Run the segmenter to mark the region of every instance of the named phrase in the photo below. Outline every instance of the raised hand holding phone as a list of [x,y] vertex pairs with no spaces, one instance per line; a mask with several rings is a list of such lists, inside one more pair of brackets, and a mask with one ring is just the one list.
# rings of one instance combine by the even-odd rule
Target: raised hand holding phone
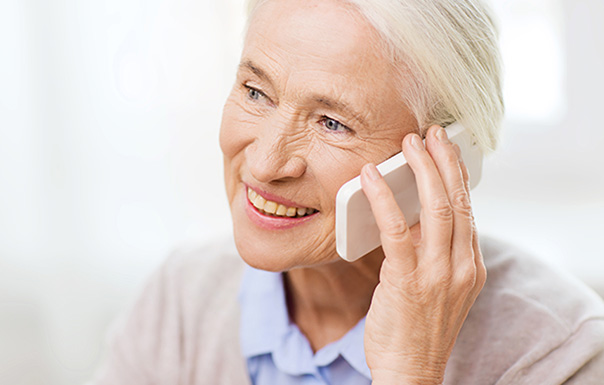
[[[347,261],[352,262],[380,246],[380,233],[366,196],[362,191],[360,175],[346,183],[339,189],[336,199],[336,245],[338,254]],[[420,213],[420,205],[415,177],[406,160],[404,154],[400,152],[377,166],[394,195],[397,204],[403,213],[409,227],[413,226],[419,221]],[[454,123],[445,129],[450,140],[459,146],[463,160],[467,166],[470,177],[470,189],[475,188],[481,178],[483,154],[471,134],[459,123]]]
[[461,159],[459,148],[450,142],[444,129],[434,126],[428,130],[425,147],[417,134],[408,134],[403,141],[403,153],[417,181],[418,196],[421,207],[419,222],[421,226],[421,239],[414,243],[409,227],[392,191],[374,165],[366,165],[361,172],[361,185],[368,200],[380,234],[380,239],[385,258],[380,271],[380,282],[375,290],[365,324],[365,351],[367,363],[372,372],[373,384],[442,384],[445,367],[464,320],[486,280],[486,272],[478,242],[469,199],[470,184],[468,171]]

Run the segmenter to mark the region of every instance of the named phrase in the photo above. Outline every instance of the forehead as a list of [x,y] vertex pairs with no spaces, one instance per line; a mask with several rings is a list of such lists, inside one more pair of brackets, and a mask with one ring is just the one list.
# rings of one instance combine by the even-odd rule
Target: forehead
[[393,72],[389,61],[384,54],[378,33],[350,4],[340,0],[269,0],[258,8],[251,21],[243,52],[244,60],[249,59],[279,73],[286,73],[289,78],[298,74],[303,77],[314,76],[329,76],[332,81],[343,80],[350,86],[354,85],[365,88],[370,84],[377,85],[380,81],[391,82]]

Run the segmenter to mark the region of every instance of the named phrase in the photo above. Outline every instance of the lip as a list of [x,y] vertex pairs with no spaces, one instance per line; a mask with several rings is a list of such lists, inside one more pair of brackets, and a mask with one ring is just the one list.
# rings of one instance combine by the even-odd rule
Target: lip
[[[319,211],[316,212],[310,215],[298,218],[282,217],[273,217],[260,213],[252,204],[247,196],[247,187],[245,184],[244,188],[243,199],[245,199],[245,210],[248,217],[253,223],[262,228],[269,230],[283,230],[292,228],[303,224],[315,218]],[[291,204],[290,208],[294,206],[293,202],[283,203],[284,202],[288,202],[281,199],[280,201],[275,200],[276,203],[285,204]],[[269,194],[260,193],[265,197],[273,200]]]

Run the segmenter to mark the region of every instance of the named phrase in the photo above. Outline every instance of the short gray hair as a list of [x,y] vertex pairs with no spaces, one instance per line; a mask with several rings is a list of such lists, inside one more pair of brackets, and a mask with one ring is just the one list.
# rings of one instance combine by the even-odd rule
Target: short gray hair
[[[373,26],[383,38],[390,58],[400,71],[401,95],[403,101],[415,117],[422,133],[434,123],[445,127],[457,120],[474,134],[483,152],[488,153],[496,148],[499,129],[504,112],[501,78],[501,63],[498,42],[498,32],[490,10],[482,0],[341,0],[353,5]],[[248,20],[259,4],[268,0],[248,0]]]

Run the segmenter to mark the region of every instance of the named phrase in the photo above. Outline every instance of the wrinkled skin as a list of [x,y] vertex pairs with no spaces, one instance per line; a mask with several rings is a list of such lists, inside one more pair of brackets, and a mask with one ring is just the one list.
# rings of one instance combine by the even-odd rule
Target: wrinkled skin
[[[314,351],[341,337],[366,314],[365,345],[366,358],[375,383],[441,383],[447,360],[465,317],[483,285],[486,276],[472,218],[466,169],[459,160],[455,145],[437,138],[438,127],[431,127],[427,134],[425,149],[419,138],[417,123],[401,101],[400,88],[393,66],[380,49],[378,34],[353,8],[337,0],[269,0],[254,14],[245,42],[235,84],[224,108],[220,144],[224,155],[225,183],[233,219],[235,240],[241,256],[248,264],[261,269],[284,272],[290,316],[308,338]],[[353,264],[340,260],[335,251],[335,196],[340,186],[362,171],[363,186],[381,231],[383,246]],[[371,177],[374,165],[402,150],[416,175],[422,206],[420,226],[409,229],[388,188],[379,175]],[[246,185],[320,211],[309,221],[288,229],[270,230],[257,226],[246,214]],[[418,149],[411,142],[418,139]]]

